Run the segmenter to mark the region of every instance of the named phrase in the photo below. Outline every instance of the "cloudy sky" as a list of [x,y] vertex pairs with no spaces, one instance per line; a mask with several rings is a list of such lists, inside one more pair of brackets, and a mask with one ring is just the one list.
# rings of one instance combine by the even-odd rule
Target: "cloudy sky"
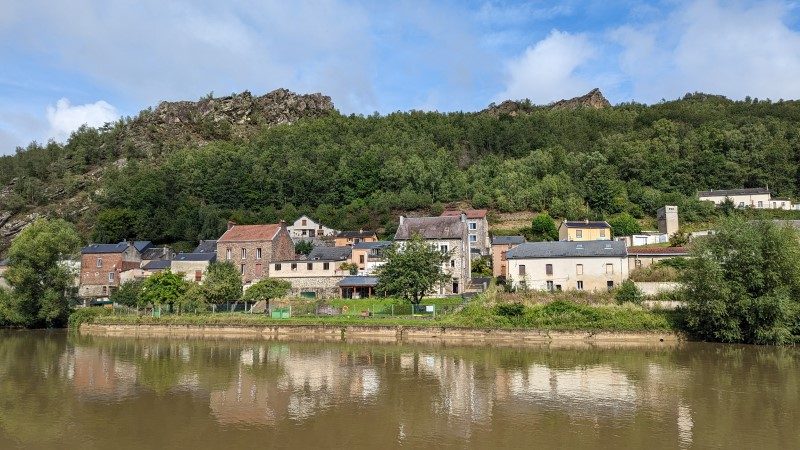
[[322,92],[331,96],[340,112],[365,114],[414,109],[448,111],[481,109],[494,100],[529,98],[539,104],[579,95],[598,86],[613,103],[633,100],[650,103],[678,97],[693,90],[739,97],[800,99],[800,3],[787,0],[674,0],[652,1],[627,0],[499,1],[352,1],[348,0],[288,1],[234,0],[226,1],[0,0],[0,154],[13,153],[16,146],[52,138],[62,141],[80,124],[100,125],[121,116],[133,115],[161,100],[196,99],[212,91],[219,96],[247,89],[259,95],[282,86],[298,92]]

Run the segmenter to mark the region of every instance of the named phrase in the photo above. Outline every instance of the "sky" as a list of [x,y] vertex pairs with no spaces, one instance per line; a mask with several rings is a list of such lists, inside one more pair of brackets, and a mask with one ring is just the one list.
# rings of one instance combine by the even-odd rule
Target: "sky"
[[0,154],[10,154],[31,142],[63,141],[82,124],[98,126],[123,116],[131,116],[163,100],[196,100],[212,91],[217,97],[247,90],[258,96],[281,87],[300,93],[321,92],[330,96],[341,113],[369,114],[411,110],[478,111],[492,102],[527,98],[543,104],[584,94],[597,86],[612,103],[633,101],[653,103],[698,91],[740,99],[745,98],[800,99],[800,2],[783,0],[700,0],[426,1],[322,0],[312,1],[60,0],[0,0]]

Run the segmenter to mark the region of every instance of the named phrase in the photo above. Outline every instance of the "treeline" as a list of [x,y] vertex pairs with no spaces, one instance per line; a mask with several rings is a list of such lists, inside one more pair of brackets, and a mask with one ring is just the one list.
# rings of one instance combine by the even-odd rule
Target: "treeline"
[[[194,241],[217,237],[230,217],[242,223],[293,219],[305,212],[336,228],[384,228],[392,232],[398,211],[418,210],[440,211],[445,203],[460,201],[502,212],[547,211],[555,218],[609,217],[625,212],[637,218],[652,217],[663,204],[678,204],[683,222],[712,221],[718,212],[694,200],[697,189],[768,186],[778,196],[793,196],[800,192],[800,102],[733,101],[697,93],[680,100],[653,105],[627,104],[605,109],[553,110],[533,107],[528,114],[513,117],[474,113],[397,113],[384,116],[329,116],[263,130],[251,139],[222,139],[199,149],[190,146],[143,157],[129,139],[112,139],[123,123],[102,130],[82,129],[65,145],[32,146],[26,151],[0,160],[2,180],[19,179],[14,188],[26,203],[37,197],[35,191],[58,181],[54,174],[84,170],[126,156],[128,164],[105,175],[98,200],[101,212],[91,217],[95,239],[110,241],[125,237],[147,238],[160,242]],[[42,186],[23,187],[33,179]]]

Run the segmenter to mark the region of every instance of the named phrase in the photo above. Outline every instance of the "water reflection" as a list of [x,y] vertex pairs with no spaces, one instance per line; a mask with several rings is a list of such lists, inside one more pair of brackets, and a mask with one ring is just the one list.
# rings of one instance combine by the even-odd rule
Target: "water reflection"
[[799,447],[800,440],[794,426],[800,418],[800,354],[798,350],[689,344],[681,348],[607,349],[494,348],[490,349],[405,345],[173,339],[139,339],[69,336],[58,333],[0,332],[0,448],[21,447],[141,448],[171,442],[173,447],[216,448],[220,446],[337,447],[516,447],[529,445],[579,447],[609,446],[671,448],[719,446]]

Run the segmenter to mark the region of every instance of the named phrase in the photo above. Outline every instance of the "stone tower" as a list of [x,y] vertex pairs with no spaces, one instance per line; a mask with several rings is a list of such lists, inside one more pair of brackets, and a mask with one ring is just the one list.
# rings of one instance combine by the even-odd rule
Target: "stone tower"
[[671,236],[679,230],[678,210],[677,206],[667,205],[657,210],[657,215],[659,232]]

